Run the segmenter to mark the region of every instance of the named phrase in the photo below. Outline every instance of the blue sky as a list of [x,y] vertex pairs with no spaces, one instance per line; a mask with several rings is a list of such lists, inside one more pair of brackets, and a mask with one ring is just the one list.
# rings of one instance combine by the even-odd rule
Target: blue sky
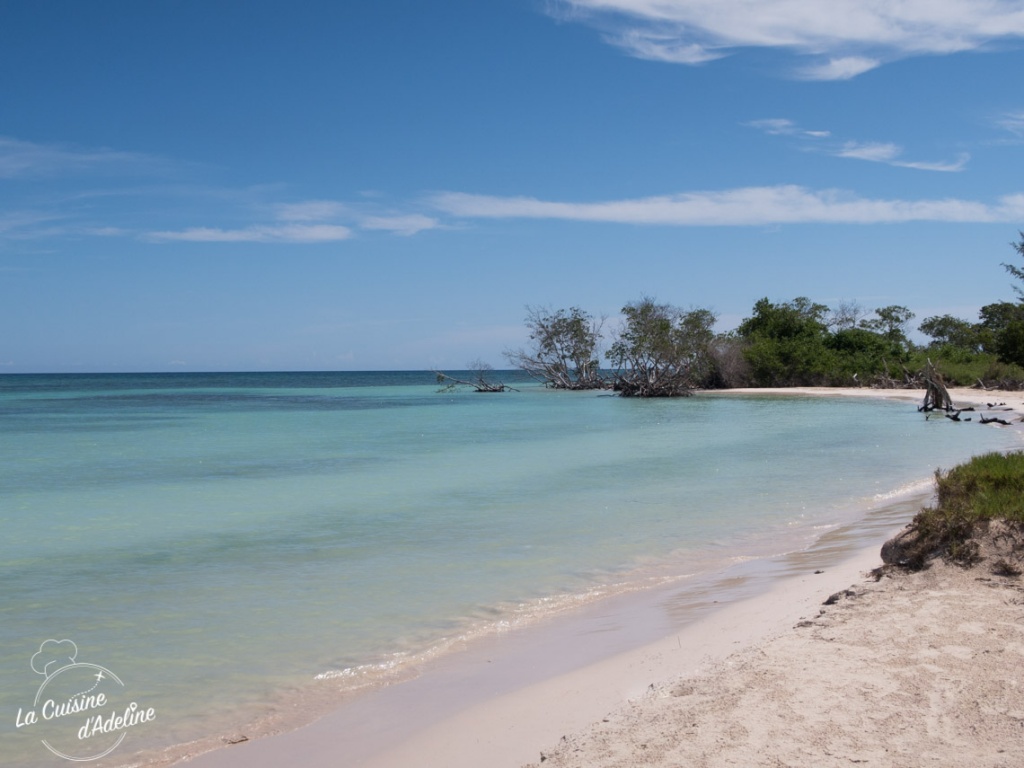
[[647,294],[667,303],[712,308],[724,329],[735,327],[759,298],[908,305],[918,317],[948,313],[974,320],[980,305],[1014,297],[1001,263],[1017,259],[1011,247],[1024,220],[1024,2],[944,0],[570,0],[123,1],[0,1],[0,372],[461,368],[476,357],[502,367],[502,350],[525,343],[525,306],[578,307],[613,319],[622,305]]

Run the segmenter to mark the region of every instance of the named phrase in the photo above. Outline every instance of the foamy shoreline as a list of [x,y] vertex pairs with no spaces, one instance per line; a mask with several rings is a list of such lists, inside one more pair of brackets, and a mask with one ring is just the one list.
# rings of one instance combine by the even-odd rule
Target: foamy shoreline
[[[359,765],[380,768],[391,766],[518,766],[538,760],[541,753],[554,754],[566,765],[599,765],[603,757],[592,753],[578,764],[557,747],[563,735],[572,737],[565,744],[595,743],[593,734],[608,722],[621,721],[625,713],[660,695],[679,680],[704,675],[743,649],[763,647],[789,634],[795,623],[815,617],[825,596],[862,581],[864,573],[879,564],[879,544],[900,525],[895,523],[887,531],[878,531],[870,544],[832,551],[813,570],[807,562],[800,574],[777,580],[768,592],[727,605],[658,641],[567,673],[540,680],[518,690],[488,696],[487,691],[476,690],[467,709],[450,700],[473,686],[472,667],[499,662],[502,642],[493,643],[474,658],[461,658],[447,667],[448,682],[433,669],[416,683],[393,687],[375,706],[363,707],[361,713],[340,710],[296,731],[226,748],[199,757],[189,764],[207,767],[300,765],[305,766]],[[798,395],[894,398],[920,402],[924,392],[903,390],[827,389],[801,388],[715,392],[711,396],[748,395]],[[950,390],[955,403],[967,406],[1001,401],[1020,410],[1021,393]],[[631,733],[642,731],[647,725],[634,723],[616,737],[618,746],[612,752],[626,754]],[[438,698],[437,719],[418,711],[432,695]],[[359,738],[364,728],[380,732],[376,741]],[[409,728],[408,717],[420,717],[419,726]],[[355,742],[362,744],[362,753],[351,749]],[[590,735],[574,736],[590,726]],[[625,759],[606,764],[631,764]]]

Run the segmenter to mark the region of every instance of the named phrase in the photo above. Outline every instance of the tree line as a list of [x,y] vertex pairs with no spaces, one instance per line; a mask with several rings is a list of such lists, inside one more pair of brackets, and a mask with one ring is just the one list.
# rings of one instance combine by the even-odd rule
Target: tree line
[[[981,308],[977,323],[948,315],[924,318],[917,329],[930,340],[925,346],[913,344],[907,334],[915,315],[905,306],[893,305],[868,310],[855,302],[842,302],[833,309],[802,296],[782,303],[763,298],[733,332],[714,333],[716,315],[707,308],[686,309],[645,297],[622,306],[620,325],[605,335],[606,320],[577,307],[554,310],[528,307],[529,347],[506,351],[507,360],[547,386],[562,389],[611,389],[624,396],[657,397],[686,395],[699,388],[810,386],[915,386],[929,361],[935,364],[951,384],[1013,387],[1024,385],[1024,288],[1013,285],[1020,301],[992,303]],[[1024,285],[1024,269],[1011,264],[1002,264],[1012,277]],[[1010,245],[1024,258],[1024,232],[1020,232],[1020,241]]]

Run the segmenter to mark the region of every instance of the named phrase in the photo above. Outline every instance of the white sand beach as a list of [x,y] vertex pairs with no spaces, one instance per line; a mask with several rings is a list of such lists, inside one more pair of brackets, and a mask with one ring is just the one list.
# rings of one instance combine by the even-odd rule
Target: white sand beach
[[[364,766],[375,768],[501,766],[802,766],[1007,766],[1024,764],[1024,587],[1018,578],[993,575],[983,564],[970,571],[938,564],[919,574],[870,575],[881,564],[880,545],[909,519],[875,532],[870,542],[834,548],[813,558],[791,560],[787,578],[775,579],[767,591],[703,612],[680,630],[657,641],[555,676],[536,675],[527,685],[509,684],[516,669],[499,669],[510,639],[468,650],[453,662],[425,672],[420,679],[384,690],[358,712],[339,710],[302,729],[197,755],[191,765],[213,768],[276,766]],[[997,414],[1015,422],[1024,410],[1023,393],[950,390],[955,403],[986,410],[989,403],[1007,403]],[[922,391],[785,389],[746,391],[742,393],[923,399]],[[437,713],[422,716],[433,700]]]
[[583,731],[568,735],[544,752],[544,765],[565,768],[605,766],[965,766],[1016,766],[1024,764],[1024,591],[1018,578],[997,577],[982,566],[968,570],[938,562],[925,572],[854,580],[833,605],[810,606],[805,615],[791,627],[715,665],[706,673],[662,682]]

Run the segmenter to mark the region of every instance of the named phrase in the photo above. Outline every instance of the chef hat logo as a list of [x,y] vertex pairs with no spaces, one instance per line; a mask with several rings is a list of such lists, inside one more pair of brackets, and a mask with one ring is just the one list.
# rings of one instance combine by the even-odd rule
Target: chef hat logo
[[66,666],[76,663],[77,647],[75,643],[68,639],[58,640],[48,639],[41,644],[38,652],[31,657],[31,668],[37,673],[47,677]]

